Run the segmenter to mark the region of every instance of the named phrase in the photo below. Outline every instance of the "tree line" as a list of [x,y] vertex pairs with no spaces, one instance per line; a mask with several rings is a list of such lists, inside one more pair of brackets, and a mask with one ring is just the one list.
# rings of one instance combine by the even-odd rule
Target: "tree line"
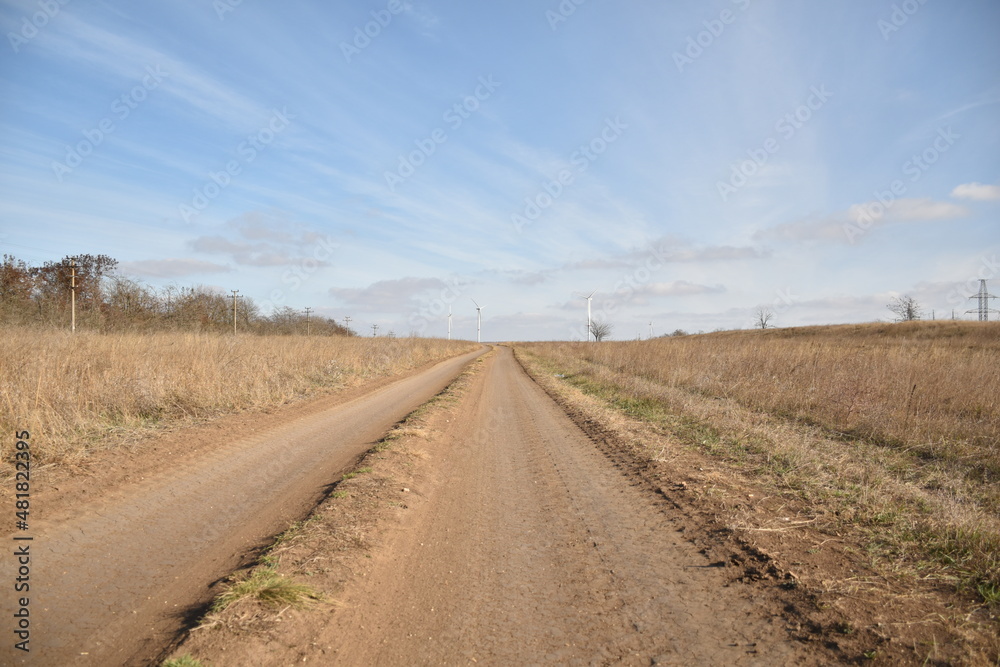
[[[172,285],[157,289],[116,272],[118,261],[106,255],[79,255],[37,265],[31,265],[6,253],[0,265],[0,322],[7,325],[69,327],[73,292],[75,296],[77,328],[104,331],[129,330],[179,330],[205,332],[233,330],[233,297],[204,286],[185,287]],[[260,334],[354,335],[351,331],[330,318],[311,316],[286,305],[265,316],[251,298],[238,297],[236,301],[236,323],[238,331]]]

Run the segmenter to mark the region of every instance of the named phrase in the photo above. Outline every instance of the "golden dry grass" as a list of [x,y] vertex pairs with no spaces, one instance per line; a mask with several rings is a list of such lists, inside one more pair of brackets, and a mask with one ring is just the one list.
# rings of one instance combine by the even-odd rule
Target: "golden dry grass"
[[873,442],[914,448],[926,456],[974,460],[996,474],[1000,474],[1000,395],[1000,323],[916,322],[903,324],[824,327],[723,333],[565,348],[581,358],[616,371],[690,391],[729,398],[753,408],[818,424],[846,435]]
[[[202,418],[226,413],[266,409],[306,395],[348,386],[372,378],[396,374],[475,347],[469,342],[413,338],[357,338],[314,336],[240,336],[190,333],[110,334],[5,328],[0,339],[0,426],[6,434],[27,429],[31,434],[33,460],[38,465],[67,461],[84,455],[89,448],[114,443],[145,427],[190,418]],[[0,440],[0,474],[10,475],[12,438]]]
[[1000,601],[1000,323],[920,322],[735,332],[619,343],[536,343],[518,347],[548,372],[567,376],[565,381],[632,417],[657,424],[675,440],[722,462],[739,476],[806,500],[841,529],[845,522],[868,534],[872,557],[886,566],[950,580],[994,604]]

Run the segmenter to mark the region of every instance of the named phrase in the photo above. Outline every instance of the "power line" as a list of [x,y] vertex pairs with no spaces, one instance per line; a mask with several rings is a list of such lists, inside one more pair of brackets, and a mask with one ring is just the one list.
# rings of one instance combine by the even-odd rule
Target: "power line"
[[965,313],[978,313],[978,320],[984,322],[989,320],[989,312],[1000,313],[1000,310],[990,308],[990,299],[997,299],[998,297],[988,293],[986,279],[980,279],[980,288],[978,293],[969,297],[970,300],[974,299],[978,301],[978,307],[974,310],[969,310]]

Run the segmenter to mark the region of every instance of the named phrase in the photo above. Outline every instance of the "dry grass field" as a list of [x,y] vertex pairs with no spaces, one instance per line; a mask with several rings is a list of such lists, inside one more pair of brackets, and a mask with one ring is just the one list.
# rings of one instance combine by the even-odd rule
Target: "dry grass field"
[[851,529],[866,535],[868,557],[884,571],[952,583],[959,589],[994,606],[1000,604],[1000,323],[915,322],[730,332],[630,342],[578,343],[537,343],[517,346],[522,359],[626,414],[657,425],[670,439],[725,465],[734,474],[779,494],[803,500],[815,510],[809,524],[833,532]]
[[[5,328],[0,337],[0,426],[5,434],[30,430],[35,465],[73,461],[92,449],[113,446],[153,426],[235,412],[267,409],[305,395],[342,388],[373,378],[396,374],[474,347],[472,343],[432,339],[307,336],[238,336],[204,333],[97,333]],[[0,440],[0,475],[11,475],[13,437]]]

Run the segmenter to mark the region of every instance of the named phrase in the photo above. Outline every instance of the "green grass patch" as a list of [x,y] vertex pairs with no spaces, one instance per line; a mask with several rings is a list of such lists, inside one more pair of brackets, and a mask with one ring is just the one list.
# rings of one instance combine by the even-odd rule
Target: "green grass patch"
[[345,473],[342,477],[343,480],[353,479],[354,478],[361,474],[371,473],[373,469],[372,467],[363,467],[351,472]]
[[203,663],[189,655],[182,656],[162,662],[160,667],[203,667]]
[[[852,526],[864,533],[868,557],[895,572],[908,572],[917,577],[935,576],[955,584],[958,590],[977,597],[993,608],[1000,606],[1000,537],[985,526],[976,530],[974,519],[963,525],[937,517],[929,499],[918,494],[896,495],[882,489],[879,479],[861,482],[830,474],[826,463],[814,469],[811,459],[783,449],[765,437],[723,429],[673,403],[669,396],[641,389],[628,374],[585,358],[552,359],[521,349],[519,353],[536,373],[549,375],[625,416],[654,425],[660,432],[688,448],[723,462],[735,471],[820,506],[839,509],[839,526]],[[965,478],[973,482],[978,475],[985,483],[971,501],[986,509],[993,505],[995,479],[988,459],[951,465],[963,452],[935,449],[927,443],[908,443],[862,428],[831,428],[824,420],[767,405],[755,407],[760,412],[815,429],[853,455],[877,461],[892,479],[924,489],[943,488],[950,468],[965,471]],[[683,391],[714,399],[717,395],[679,388]]]
[[231,584],[213,603],[210,609],[210,614],[218,614],[241,600],[253,599],[268,607],[276,608],[286,606],[300,607],[314,601],[323,600],[322,595],[310,587],[285,577],[270,567],[261,567],[256,569],[248,576]]

